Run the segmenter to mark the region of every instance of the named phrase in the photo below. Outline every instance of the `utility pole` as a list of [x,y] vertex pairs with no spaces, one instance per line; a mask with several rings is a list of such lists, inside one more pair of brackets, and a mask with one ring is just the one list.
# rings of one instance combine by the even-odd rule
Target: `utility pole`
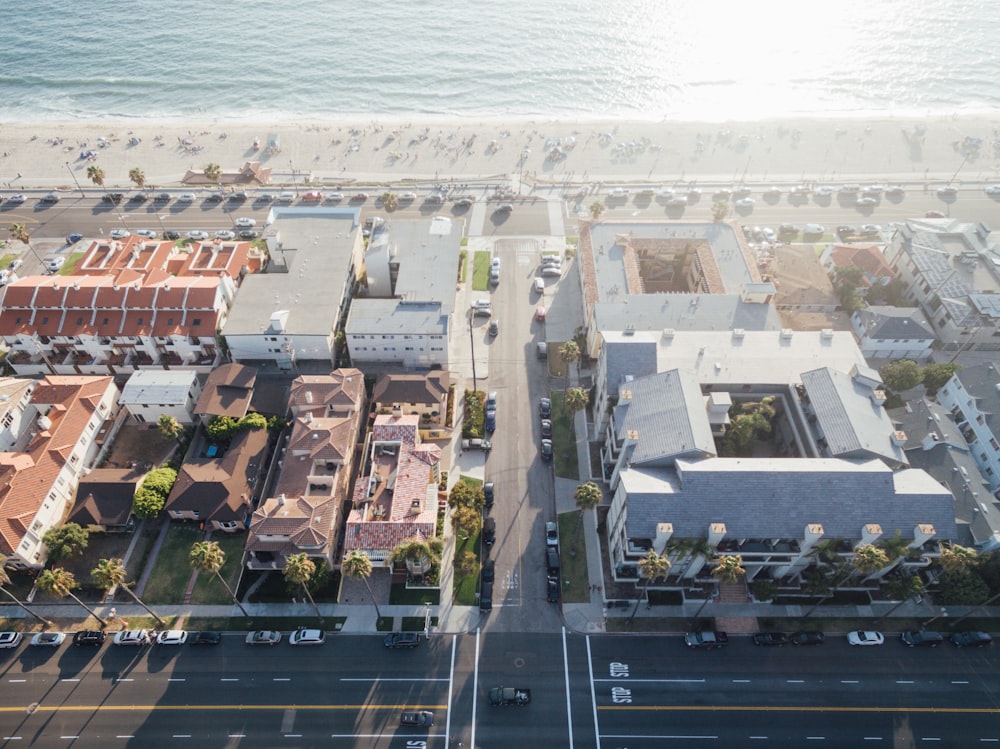
[[66,161],[65,164],[71,175],[78,190],[80,191],[81,197],[85,197],[85,194],[78,180],[76,175],[68,161]]

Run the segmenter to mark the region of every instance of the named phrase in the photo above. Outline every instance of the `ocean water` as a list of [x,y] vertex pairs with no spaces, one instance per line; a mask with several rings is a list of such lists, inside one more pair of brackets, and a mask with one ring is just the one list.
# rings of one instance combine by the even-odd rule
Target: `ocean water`
[[790,115],[923,115],[1000,111],[1000,3],[977,0],[597,0],[409,0],[362,2],[342,0],[99,0],[7,0],[0,3],[4,39],[0,49],[0,121],[107,117],[262,118],[453,115],[462,117],[507,116],[699,120],[756,119]]

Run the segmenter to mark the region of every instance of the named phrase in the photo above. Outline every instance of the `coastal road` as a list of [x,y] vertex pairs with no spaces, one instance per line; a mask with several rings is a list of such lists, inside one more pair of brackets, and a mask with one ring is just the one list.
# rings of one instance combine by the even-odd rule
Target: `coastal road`
[[[535,747],[583,749],[731,746],[792,747],[969,747],[1000,743],[1000,700],[993,685],[1000,660],[996,650],[908,649],[892,639],[880,648],[850,648],[842,638],[829,638],[824,647],[755,648],[747,638],[735,638],[725,650],[689,651],[678,636],[618,637],[520,633],[480,634],[434,637],[414,651],[385,651],[379,637],[330,637],[322,648],[248,647],[234,634],[216,648],[82,649],[69,646],[41,653],[23,646],[0,659],[0,746],[145,747],[407,747]],[[490,708],[486,692],[498,684],[532,689],[532,705],[522,708]],[[427,709],[435,712],[435,725],[427,731],[399,726],[402,709]]]

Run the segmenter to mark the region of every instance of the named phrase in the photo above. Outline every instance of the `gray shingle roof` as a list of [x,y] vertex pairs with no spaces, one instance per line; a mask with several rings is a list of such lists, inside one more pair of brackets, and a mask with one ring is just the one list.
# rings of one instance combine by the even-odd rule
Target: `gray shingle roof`
[[901,308],[890,306],[883,307],[870,307],[862,310],[858,313],[866,330],[865,337],[874,340],[914,340],[933,341],[936,337],[919,308]]
[[1000,388],[1000,373],[994,364],[983,364],[963,369],[956,373],[955,377],[959,380],[966,391],[976,399],[976,407],[984,414],[985,420],[994,435],[1000,437]]
[[678,538],[704,537],[711,522],[725,523],[729,538],[801,538],[808,523],[822,523],[827,538],[859,539],[864,524],[879,523],[886,538],[898,532],[911,540],[916,524],[927,523],[934,525],[938,538],[954,539],[957,535],[953,497],[925,471],[909,470],[894,472],[879,460],[859,462],[834,459],[757,459],[717,458],[699,461],[678,460],[676,470],[660,468],[629,468],[621,473],[622,485],[627,493],[628,536],[644,538],[656,537],[656,523],[671,522]]
[[882,406],[876,404],[871,398],[872,390],[844,373],[827,367],[802,373],[802,382],[816,416],[818,424],[829,446],[831,454],[836,457],[860,458],[869,455],[883,458],[893,464],[906,464],[905,454],[901,446],[894,445],[891,440],[894,430],[892,421]]
[[638,442],[629,461],[633,465],[658,463],[663,464],[679,456],[701,457],[715,455],[716,450],[706,410],[705,399],[693,372],[675,369],[632,381],[625,386],[631,393],[631,402],[622,408],[625,414],[617,420],[618,439],[623,439],[630,430],[638,432]]

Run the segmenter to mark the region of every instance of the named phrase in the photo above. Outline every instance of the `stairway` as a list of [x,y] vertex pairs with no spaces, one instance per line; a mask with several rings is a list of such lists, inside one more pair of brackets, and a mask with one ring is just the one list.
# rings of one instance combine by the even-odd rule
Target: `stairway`
[[[736,583],[720,583],[718,597],[714,604],[736,604],[743,605],[752,603],[752,599],[748,596],[745,578],[741,577]],[[715,621],[715,628],[728,633],[743,634],[753,633],[758,631],[757,621],[756,617],[730,617],[716,616]]]

